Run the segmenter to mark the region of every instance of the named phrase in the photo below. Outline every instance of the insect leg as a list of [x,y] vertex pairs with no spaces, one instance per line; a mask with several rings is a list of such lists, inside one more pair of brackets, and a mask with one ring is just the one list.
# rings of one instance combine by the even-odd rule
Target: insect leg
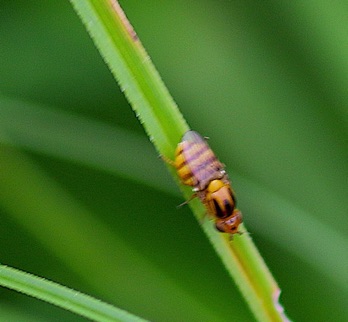
[[159,155],[159,159],[160,158],[166,163],[174,167],[175,167],[175,165],[174,161],[163,155]]
[[192,200],[197,197],[197,194],[193,194],[189,199],[182,203],[177,206],[177,208],[179,208],[187,204]]

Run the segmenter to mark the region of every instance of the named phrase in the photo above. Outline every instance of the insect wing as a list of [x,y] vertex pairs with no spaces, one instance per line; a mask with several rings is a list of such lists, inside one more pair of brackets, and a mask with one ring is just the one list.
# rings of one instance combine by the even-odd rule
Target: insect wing
[[206,188],[210,181],[221,178],[223,174],[221,170],[223,170],[223,165],[219,161],[209,146],[206,142],[197,132],[193,131],[187,131],[183,137],[182,141],[183,147],[183,151],[186,162],[190,169],[192,174],[197,180],[197,187],[200,191]]

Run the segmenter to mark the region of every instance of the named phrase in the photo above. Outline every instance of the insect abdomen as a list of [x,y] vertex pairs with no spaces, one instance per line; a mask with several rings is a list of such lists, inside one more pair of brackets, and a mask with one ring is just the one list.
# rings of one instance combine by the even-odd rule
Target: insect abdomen
[[197,180],[192,173],[189,163],[187,161],[183,152],[183,148],[184,142],[183,142],[178,145],[176,152],[175,165],[178,174],[183,183],[184,184],[190,186],[196,186],[198,181]]
[[202,138],[198,141],[182,141],[177,148],[176,161],[178,173],[182,179],[183,183],[194,187],[198,190],[204,190],[211,180],[218,179],[223,176],[222,172],[223,168],[222,164],[217,159],[214,153]]

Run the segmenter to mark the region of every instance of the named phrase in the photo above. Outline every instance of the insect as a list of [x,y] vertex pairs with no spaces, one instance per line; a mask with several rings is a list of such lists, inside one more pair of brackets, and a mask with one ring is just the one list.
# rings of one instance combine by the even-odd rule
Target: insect
[[183,184],[193,187],[194,194],[186,203],[196,197],[200,199],[210,215],[214,217],[216,229],[222,232],[231,234],[240,233],[237,228],[242,222],[242,214],[236,207],[236,200],[227,174],[222,163],[217,158],[205,140],[197,132],[190,130],[184,134],[181,141],[178,145],[175,152],[175,160],[173,161],[163,157],[164,160],[174,166]]

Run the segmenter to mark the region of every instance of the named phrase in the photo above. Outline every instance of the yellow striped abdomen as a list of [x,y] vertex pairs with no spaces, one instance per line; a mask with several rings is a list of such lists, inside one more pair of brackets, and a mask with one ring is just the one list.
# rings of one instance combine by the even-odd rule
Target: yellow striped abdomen
[[217,159],[215,155],[203,139],[200,141],[182,141],[178,146],[176,150],[175,166],[176,166],[178,174],[182,181],[186,185],[192,186],[199,191],[204,190],[212,180],[222,178],[224,175],[223,166]]
[[185,156],[183,152],[184,151],[183,146],[186,145],[182,141],[178,146],[176,150],[175,166],[177,170],[178,175],[183,183],[183,184],[194,187],[197,185],[197,180],[193,175],[190,166],[187,162]]

